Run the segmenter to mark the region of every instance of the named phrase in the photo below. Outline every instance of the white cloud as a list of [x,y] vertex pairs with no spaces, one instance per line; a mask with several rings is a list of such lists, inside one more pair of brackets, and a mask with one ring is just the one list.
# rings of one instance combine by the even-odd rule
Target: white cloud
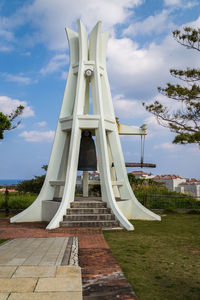
[[31,82],[31,78],[24,76],[23,74],[15,75],[10,74],[6,73],[4,73],[0,74],[6,79],[4,80],[11,82],[15,82],[25,84],[29,84]]
[[174,112],[178,110],[183,110],[185,107],[183,103],[178,101],[174,101],[173,99],[168,98],[168,97],[161,94],[157,94],[155,97],[146,102],[145,101],[145,105],[147,105],[152,104],[155,100],[160,102],[162,105],[167,107],[170,112]]
[[142,105],[141,101],[139,101],[132,99],[127,99],[121,94],[114,96],[113,101],[116,116],[121,117],[132,117],[132,118],[147,114],[146,113],[145,110]]
[[12,40],[13,38],[13,33],[9,31],[4,29],[5,28],[0,28],[0,37],[7,40],[8,41]]
[[199,3],[198,1],[179,0],[165,0],[164,2],[164,6],[165,5],[169,7],[171,6],[172,7],[186,9],[191,8],[200,4]]
[[199,149],[200,151],[200,149],[198,145],[196,144],[197,145],[194,144],[192,145],[188,145],[187,150],[188,152],[192,152],[194,154],[198,154],[199,156],[200,152]]
[[62,67],[67,65],[68,61],[68,56],[65,54],[57,54],[50,60],[46,67],[42,68],[40,71],[40,72],[42,75],[46,75],[60,70]]
[[200,17],[198,18],[194,21],[190,22],[186,24],[184,24],[184,28],[186,26],[190,26],[196,28],[200,27]]
[[2,45],[2,43],[0,43],[0,52],[8,52],[12,50],[12,47],[8,46]]
[[68,72],[63,71],[61,75],[61,79],[66,80],[68,75]]
[[150,115],[146,118],[145,118],[143,123],[146,124],[147,128],[147,139],[149,140],[153,138],[158,138],[165,137],[169,138],[173,135],[172,134],[168,128],[163,127],[160,125],[158,123],[155,117],[154,116],[149,114]]
[[20,134],[18,135],[23,138],[28,142],[52,142],[52,141],[54,137],[55,131],[51,131],[51,130],[49,131],[42,131],[44,132],[38,131],[25,131]]
[[176,152],[181,151],[181,153],[184,149],[184,153],[188,152],[190,153],[199,155],[199,146],[194,144],[183,145],[179,144],[175,144],[167,142],[157,145],[154,146],[154,149],[161,149],[172,152]]
[[[108,42],[108,59],[107,63],[111,87],[114,87],[114,93],[118,95],[122,91],[126,91],[126,95],[134,95],[134,97],[144,100],[148,100],[157,93],[157,87],[160,86],[164,87],[167,82],[174,82],[173,76],[170,76],[169,70],[170,68],[181,69],[188,67],[196,67],[199,63],[199,53],[187,49],[176,42],[170,35],[165,38],[160,45],[152,43],[147,46],[140,47],[137,43],[133,42],[130,38],[124,38],[118,39],[114,38],[110,38]],[[196,20],[195,24],[200,23],[200,18]]]
[[176,5],[180,5],[182,2],[182,0],[165,0],[164,3],[165,5],[169,6],[173,5],[172,6]]
[[26,56],[31,56],[31,52],[29,51],[25,51],[27,52],[21,53],[21,55]]
[[20,105],[24,106],[25,107],[21,116],[23,118],[31,117],[34,116],[34,112],[32,108],[28,105],[26,101],[22,101],[17,99],[13,99],[9,97],[5,96],[0,96],[0,111],[4,113],[5,114],[9,114],[14,110]]
[[[12,50],[12,46],[11,46],[15,39],[14,38],[14,31],[10,28],[9,23],[12,24],[11,18],[9,22],[8,20],[10,19],[2,16],[1,15],[0,22],[0,51],[3,52],[7,52]],[[13,22],[14,24],[14,19]]]
[[168,10],[164,10],[160,13],[147,17],[144,21],[136,22],[128,27],[123,32],[124,35],[142,35],[156,33],[158,34],[162,32],[167,29],[167,30],[174,27],[174,24],[170,21],[169,16],[170,11]]
[[30,4],[26,4],[22,7],[13,15],[7,18],[4,18],[0,25],[0,30],[9,36],[17,27],[30,23],[35,33],[24,38],[24,43],[36,43],[41,42],[51,49],[61,50],[66,48],[67,43],[66,36],[64,29],[65,27],[76,28],[75,21],[80,17],[89,31],[98,20],[102,20],[104,30],[110,29],[112,30],[113,26],[117,24],[122,23],[127,20],[131,13],[131,9],[139,5],[144,1],[140,0],[94,0],[87,0],[87,4],[84,0],[69,1],[63,0],[52,1],[48,0],[35,0]]
[[[159,137],[168,136],[168,138],[173,137],[174,135],[169,129],[160,125],[154,115],[148,112],[146,112],[146,114],[144,117],[144,123],[147,124],[147,129],[148,133],[147,138],[149,139],[153,137]],[[172,102],[174,101],[160,94],[159,94],[154,97],[156,98],[152,98],[144,104],[148,105],[154,102],[154,100],[156,100],[163,104],[165,106],[172,110],[175,110],[180,108],[180,106],[178,102],[174,103]]]
[[17,126],[17,130],[21,130],[25,128],[25,126],[21,123]]
[[171,143],[165,142],[167,143],[163,143],[159,145],[154,146],[154,149],[163,149],[169,151],[174,151],[172,152],[180,150],[180,148],[183,148],[179,145],[176,145]]
[[40,121],[42,122],[38,122],[37,125],[37,126],[41,127],[45,127],[47,124],[47,122],[45,121]]
[[[151,89],[150,95],[152,95],[152,86],[155,86],[155,81],[157,85],[158,84],[162,78],[166,76],[164,72],[160,73],[160,69],[166,70],[166,62],[164,57],[164,53],[160,52],[157,45],[151,44],[148,49],[144,48],[139,48],[138,44],[134,42],[129,38],[125,38],[119,39],[111,38],[108,43],[108,70],[110,74],[111,84],[116,87],[116,93],[121,90],[130,91],[136,98],[141,93],[146,92],[146,90],[149,95],[149,90]],[[160,80],[156,81],[158,77]]]

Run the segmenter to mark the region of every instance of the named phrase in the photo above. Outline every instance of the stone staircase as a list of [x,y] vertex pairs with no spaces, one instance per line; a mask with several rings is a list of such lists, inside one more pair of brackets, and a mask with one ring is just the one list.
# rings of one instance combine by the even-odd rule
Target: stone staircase
[[70,208],[67,211],[67,215],[63,216],[63,220],[60,224],[60,227],[91,227],[112,228],[119,228],[119,222],[115,218],[115,217],[111,212],[110,208],[107,208],[107,204],[102,201],[100,197],[75,197],[75,201],[70,204]]

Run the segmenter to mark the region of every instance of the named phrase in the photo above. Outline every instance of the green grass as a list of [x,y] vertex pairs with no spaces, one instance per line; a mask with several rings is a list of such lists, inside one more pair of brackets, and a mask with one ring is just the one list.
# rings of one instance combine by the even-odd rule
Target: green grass
[[104,235],[109,246],[136,294],[139,300],[148,300],[191,299],[195,300],[200,299],[200,236],[199,232],[200,228],[200,215],[185,215],[173,214],[162,218],[162,222],[150,221],[133,221],[135,231],[123,231],[117,232],[105,231]]
[[[27,193],[23,194],[23,193],[12,192],[12,194],[10,191],[9,195],[9,199],[8,204],[9,208],[16,209],[24,209],[31,205],[36,198],[37,198],[37,194],[33,194]],[[0,208],[5,208],[5,197],[4,193],[0,193]]]

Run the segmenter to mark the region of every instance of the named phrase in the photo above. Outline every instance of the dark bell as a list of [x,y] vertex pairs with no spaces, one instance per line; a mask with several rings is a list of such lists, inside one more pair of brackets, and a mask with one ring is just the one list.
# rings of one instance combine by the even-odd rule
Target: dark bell
[[78,166],[78,170],[87,171],[91,170],[96,171],[97,169],[97,160],[95,146],[94,140],[92,139],[92,135],[90,131],[86,130],[82,132],[82,133],[80,145],[79,159]]

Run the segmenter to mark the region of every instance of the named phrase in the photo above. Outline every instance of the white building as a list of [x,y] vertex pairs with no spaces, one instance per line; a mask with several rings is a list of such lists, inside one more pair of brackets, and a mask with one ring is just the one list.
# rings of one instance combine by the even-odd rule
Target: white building
[[177,192],[179,192],[192,195],[197,198],[200,198],[200,181],[196,180],[197,179],[193,179],[191,180],[186,182],[180,183],[178,187],[176,189]]
[[152,173],[148,173],[141,171],[134,171],[130,173],[134,175],[135,175],[136,178],[147,179],[153,179],[154,181],[162,183],[167,189],[181,193],[188,194],[192,195],[200,200],[200,181],[194,178],[184,178],[180,176],[172,174],[166,175],[158,175],[154,176]]
[[89,172],[88,177],[89,180],[100,180],[100,173],[96,171],[95,172],[91,172],[93,173]]
[[186,182],[186,179],[180,176],[174,175],[175,174],[170,175],[171,174],[167,175],[158,175],[153,178],[154,181],[162,183],[170,190],[175,191],[176,189],[179,185],[180,184]]
[[148,173],[141,171],[134,171],[130,173],[133,174],[136,178],[147,179],[151,179],[155,177],[152,173]]

